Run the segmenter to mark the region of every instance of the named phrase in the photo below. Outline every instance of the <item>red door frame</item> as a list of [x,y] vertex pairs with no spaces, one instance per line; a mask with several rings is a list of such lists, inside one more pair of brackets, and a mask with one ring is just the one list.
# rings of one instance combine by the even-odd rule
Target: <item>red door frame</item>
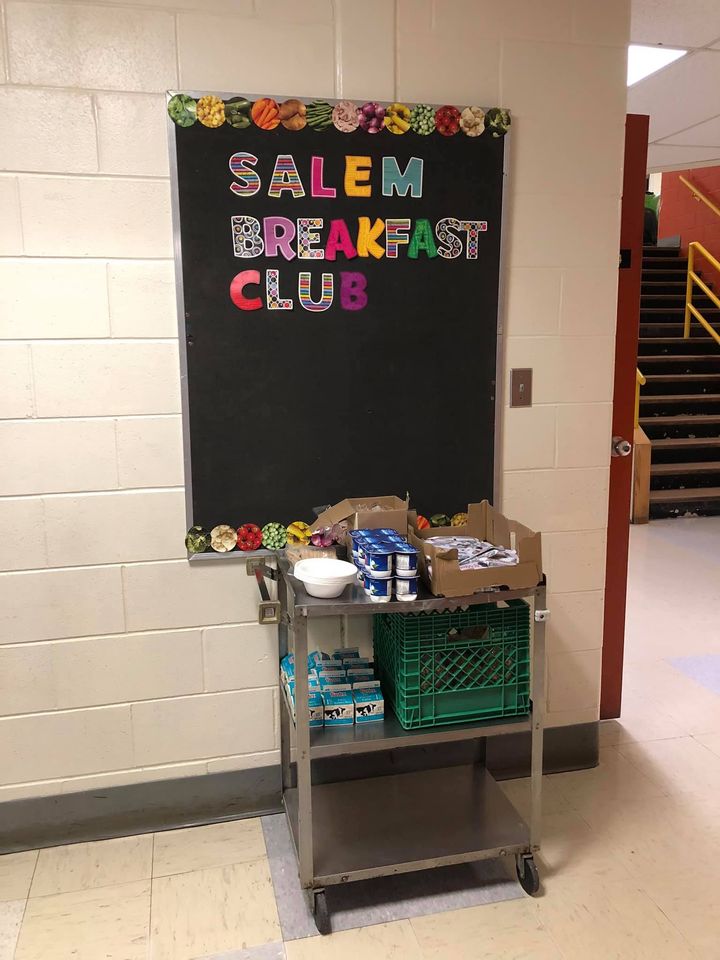
[[[649,116],[628,114],[626,121],[620,240],[623,265],[619,271],[612,434],[633,441],[634,410],[639,324],[645,184],[646,180]],[[611,457],[607,541],[600,717],[604,719],[620,717],[622,681],[632,478],[632,457]]]

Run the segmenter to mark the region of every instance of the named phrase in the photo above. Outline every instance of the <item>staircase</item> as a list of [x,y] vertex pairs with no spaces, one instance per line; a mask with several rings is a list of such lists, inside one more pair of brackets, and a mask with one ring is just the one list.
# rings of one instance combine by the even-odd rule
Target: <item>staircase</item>
[[[638,367],[648,380],[640,395],[640,424],[652,444],[650,519],[691,514],[720,515],[720,347],[693,318],[690,340],[683,339],[687,262],[675,248],[644,247],[638,354]],[[716,330],[720,333],[720,311],[709,298],[696,289],[692,300]]]

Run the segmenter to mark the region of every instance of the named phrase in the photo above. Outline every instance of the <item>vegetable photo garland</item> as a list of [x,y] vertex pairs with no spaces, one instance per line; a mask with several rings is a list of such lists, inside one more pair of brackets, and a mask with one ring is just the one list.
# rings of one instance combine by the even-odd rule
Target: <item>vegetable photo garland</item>
[[504,136],[511,125],[510,111],[497,107],[484,111],[479,106],[469,106],[461,109],[453,105],[432,106],[422,103],[411,106],[397,102],[384,106],[378,101],[368,101],[359,106],[352,100],[341,100],[333,106],[328,101],[314,100],[308,104],[297,98],[290,98],[280,104],[271,97],[263,97],[253,102],[243,97],[234,97],[226,101],[213,94],[205,95],[196,100],[187,94],[179,93],[171,96],[167,107],[170,118],[180,127],[188,127],[198,122],[210,129],[219,127],[226,123],[236,129],[246,129],[251,123],[263,130],[272,130],[281,124],[286,130],[297,131],[307,126],[321,132],[332,126],[341,133],[351,133],[359,127],[371,135],[385,130],[397,136],[411,132],[425,136],[435,132],[445,136],[453,136],[461,131],[469,137],[478,137],[486,131],[493,137]]
[[[185,545],[189,555],[208,552],[226,553],[235,551],[248,552],[260,549],[279,550],[289,544],[310,545],[320,548],[327,548],[343,542],[349,526],[343,521],[325,529],[313,531],[310,525],[302,521],[295,521],[287,526],[277,522],[269,522],[261,528],[250,522],[235,528],[228,524],[219,524],[209,531],[197,525],[190,528],[185,539]],[[444,513],[433,514],[429,521],[422,515],[418,515],[416,523],[418,530],[430,527],[464,526],[468,519],[467,512],[458,512],[450,518]]]

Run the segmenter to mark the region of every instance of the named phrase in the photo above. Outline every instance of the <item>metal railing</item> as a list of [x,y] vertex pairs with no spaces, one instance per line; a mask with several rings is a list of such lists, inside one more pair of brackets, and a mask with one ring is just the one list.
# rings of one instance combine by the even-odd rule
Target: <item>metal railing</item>
[[684,332],[684,339],[690,338],[691,318],[694,316],[707,332],[720,344],[720,336],[692,302],[694,283],[698,286],[720,310],[720,299],[701,278],[694,269],[696,251],[708,261],[720,275],[720,262],[711,255],[704,246],[697,241],[693,241],[688,246],[688,270],[687,275]]
[[720,209],[707,196],[688,180],[680,174],[679,180],[690,189],[693,195],[693,198],[704,203],[718,216],[720,216]]
[[635,402],[634,425],[637,430],[639,424],[640,394],[640,388],[646,383],[646,379],[639,369],[636,369],[636,379]]
[[[691,317],[695,317],[709,334],[720,344],[720,336],[692,302],[693,284],[697,284],[716,306],[720,309],[720,299],[699,276],[694,268],[696,251],[708,261],[720,275],[720,262],[712,256],[700,242],[694,241],[688,244],[688,266],[686,292],[684,335],[685,340],[690,337]],[[720,217],[720,208],[711,200],[696,186],[680,174],[678,178],[692,193],[694,199],[703,202],[716,216]]]

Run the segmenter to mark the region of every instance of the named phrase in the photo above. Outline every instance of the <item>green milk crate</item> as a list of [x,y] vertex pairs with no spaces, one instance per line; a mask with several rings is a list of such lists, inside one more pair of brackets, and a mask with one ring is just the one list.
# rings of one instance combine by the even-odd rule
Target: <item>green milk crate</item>
[[524,600],[513,600],[506,604],[485,604],[454,612],[407,614],[390,613],[374,615],[373,625],[375,660],[385,698],[392,706],[402,726],[407,729],[505,717],[517,717],[530,713],[530,607]]

